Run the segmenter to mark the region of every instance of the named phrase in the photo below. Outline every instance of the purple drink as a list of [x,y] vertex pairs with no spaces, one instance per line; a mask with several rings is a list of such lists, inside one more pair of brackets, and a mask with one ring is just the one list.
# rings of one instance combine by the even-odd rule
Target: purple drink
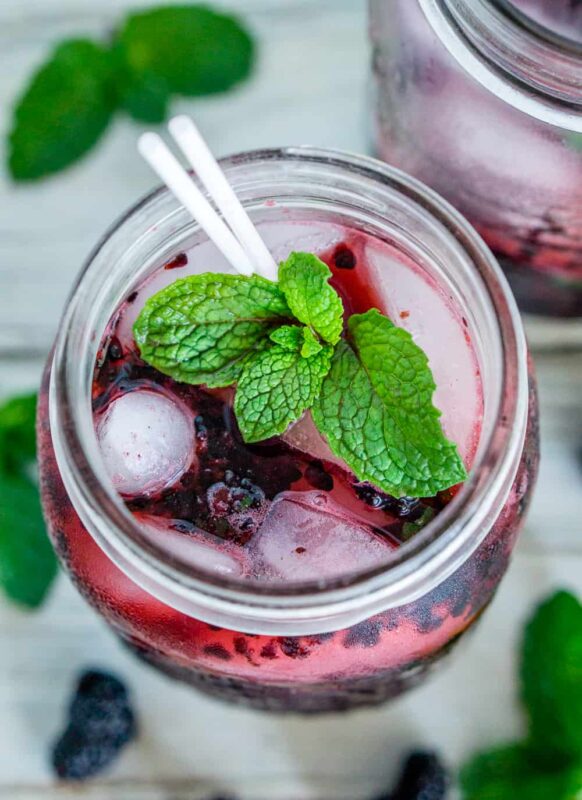
[[[582,315],[582,132],[582,100],[582,32],[580,10],[568,2],[480,0],[474,4],[465,0],[403,0],[390,4],[370,0],[376,93],[376,139],[379,155],[428,183],[454,204],[482,234],[506,272],[522,308],[533,313],[564,317]],[[569,30],[569,41],[557,34]]]

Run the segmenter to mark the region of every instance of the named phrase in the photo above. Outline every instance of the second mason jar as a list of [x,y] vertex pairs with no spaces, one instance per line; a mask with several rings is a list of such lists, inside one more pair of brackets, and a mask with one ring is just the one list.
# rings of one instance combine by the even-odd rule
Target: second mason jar
[[509,278],[522,310],[555,317],[582,317],[582,16],[574,3],[563,0],[515,0],[370,0],[376,104],[376,146],[380,156],[430,184],[467,216],[493,250]]

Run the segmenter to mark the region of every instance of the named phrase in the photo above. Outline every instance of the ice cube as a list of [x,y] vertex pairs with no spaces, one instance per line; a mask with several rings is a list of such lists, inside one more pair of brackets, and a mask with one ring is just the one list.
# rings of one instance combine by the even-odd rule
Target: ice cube
[[283,434],[282,439],[289,445],[299,451],[313,458],[339,464],[343,469],[347,469],[345,463],[338,457],[334,455],[325,439],[316,427],[310,412],[307,412]]
[[154,493],[175,483],[191,465],[195,457],[195,435],[193,421],[194,413],[161,392],[140,389],[124,394],[109,405],[97,425],[97,436],[106,469],[116,489],[125,496],[131,496]]
[[144,514],[136,514],[135,518],[139,522],[143,535],[158,547],[162,547],[168,554],[201,569],[227,576],[241,576],[246,570],[241,548],[203,531],[187,521],[162,518]]
[[264,580],[276,578],[292,581],[316,580],[340,576],[381,565],[387,558],[393,548],[390,542],[341,513],[325,493],[315,491],[302,493],[283,492],[274,500],[262,526],[249,545],[251,557],[255,563],[255,575]]

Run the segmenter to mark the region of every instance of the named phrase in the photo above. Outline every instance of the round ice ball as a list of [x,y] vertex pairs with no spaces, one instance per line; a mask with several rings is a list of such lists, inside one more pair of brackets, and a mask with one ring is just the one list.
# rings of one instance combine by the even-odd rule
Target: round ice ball
[[180,403],[160,392],[149,390],[136,390],[120,396],[108,406],[97,426],[97,435],[106,469],[117,491],[126,496],[132,496],[155,493],[175,483],[191,465],[195,457],[195,438],[193,415],[189,415]]

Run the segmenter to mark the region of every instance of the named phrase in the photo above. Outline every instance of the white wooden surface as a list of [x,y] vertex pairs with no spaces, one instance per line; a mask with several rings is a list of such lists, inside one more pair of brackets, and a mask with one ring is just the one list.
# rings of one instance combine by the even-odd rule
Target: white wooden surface
[[[228,707],[178,686],[131,660],[62,576],[47,606],[37,615],[25,615],[0,600],[0,800],[28,800],[82,797],[91,800],[198,800],[220,789],[251,799],[366,798],[387,785],[402,752],[413,745],[437,746],[454,767],[474,749],[519,733],[521,719],[514,702],[514,644],[532,604],[553,588],[564,585],[582,593],[582,351],[537,353],[542,405],[543,463],[538,493],[510,573],[482,625],[458,652],[450,667],[414,693],[385,708],[322,719],[284,719]],[[260,146],[303,142],[362,151],[367,150],[367,58],[364,0],[231,0],[223,5],[242,10],[261,41],[261,56],[255,79],[231,96],[175,105],[192,111],[219,154]],[[96,153],[69,174],[33,188],[13,188],[3,174],[0,186],[0,395],[35,386],[66,292],[84,256],[107,225],[153,183],[150,174],[133,153],[136,126],[119,119]],[[126,752],[105,780],[77,792],[55,786],[46,763],[48,744],[57,732],[73,677],[86,664],[117,669],[132,685],[141,720],[142,738]],[[128,3],[115,0],[0,0],[0,129],[6,128],[10,103],[32,66],[39,61],[51,42],[65,35],[104,31]]]

